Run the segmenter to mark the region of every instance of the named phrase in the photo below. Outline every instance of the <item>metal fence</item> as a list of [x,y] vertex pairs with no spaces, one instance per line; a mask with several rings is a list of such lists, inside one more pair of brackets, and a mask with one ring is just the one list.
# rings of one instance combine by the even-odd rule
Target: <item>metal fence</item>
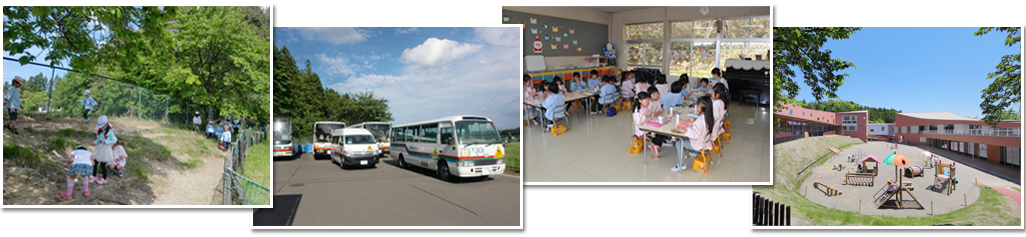
[[[238,173],[243,173],[245,169],[245,164],[246,154],[249,148],[267,138],[268,125],[254,128],[241,130],[232,145],[228,156],[226,157],[224,169],[224,179],[222,182],[222,205],[270,205],[270,189]],[[263,149],[270,149],[268,146]]]
[[[65,116],[84,118],[85,106],[79,102],[85,99],[85,91],[90,91],[91,97],[97,104],[88,114],[91,121],[102,114],[111,117],[127,117],[155,121],[182,127],[191,127],[194,112],[200,112],[203,118],[218,118],[217,111],[210,111],[169,94],[162,93],[130,83],[124,82],[101,75],[81,73],[72,69],[32,62],[23,66],[14,58],[4,57],[3,64],[4,92],[8,89],[14,77],[19,76],[26,81],[20,89],[20,95],[24,108],[21,114],[32,115]],[[212,112],[214,116],[206,116]]]

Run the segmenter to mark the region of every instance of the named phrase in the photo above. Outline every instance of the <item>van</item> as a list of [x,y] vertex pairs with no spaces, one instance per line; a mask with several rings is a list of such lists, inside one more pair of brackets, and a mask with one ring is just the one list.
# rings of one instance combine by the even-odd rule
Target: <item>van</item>
[[334,144],[331,148],[333,152],[330,152],[332,162],[337,164],[343,168],[350,166],[361,166],[376,167],[382,152],[378,147],[377,142],[372,134],[368,130],[361,128],[344,128],[340,129],[335,129],[332,133],[331,140]]

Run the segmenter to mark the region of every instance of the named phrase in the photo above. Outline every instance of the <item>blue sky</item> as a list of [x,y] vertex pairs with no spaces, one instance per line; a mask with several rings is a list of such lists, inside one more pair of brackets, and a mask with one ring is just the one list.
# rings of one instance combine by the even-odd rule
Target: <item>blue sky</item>
[[520,47],[521,39],[519,27],[449,28],[436,27],[426,28],[293,28],[275,27],[274,40],[277,47],[287,47],[301,69],[305,67],[305,61],[310,59],[312,70],[320,75],[322,86],[341,92],[373,91],[376,96],[387,99],[396,124],[408,123],[454,115],[480,115],[490,117],[500,129],[514,128],[519,126]]
[[[979,37],[972,35],[979,28],[951,28],[929,27],[917,28],[878,27],[863,29],[853,34],[850,39],[828,41],[823,47],[832,51],[832,57],[851,61],[857,65],[858,69],[848,69],[841,72],[850,74],[836,93],[841,99],[868,106],[899,109],[905,112],[951,112],[970,117],[982,117],[979,105],[982,101],[981,93],[992,81],[987,78],[987,74],[994,71],[1002,56],[1020,52],[1021,43],[1008,48],[1003,44],[1007,34],[1003,32],[993,32]],[[814,101],[809,88],[804,83],[800,73],[794,80],[803,88],[796,100]],[[1018,103],[1013,105],[1018,112],[1020,107]]]

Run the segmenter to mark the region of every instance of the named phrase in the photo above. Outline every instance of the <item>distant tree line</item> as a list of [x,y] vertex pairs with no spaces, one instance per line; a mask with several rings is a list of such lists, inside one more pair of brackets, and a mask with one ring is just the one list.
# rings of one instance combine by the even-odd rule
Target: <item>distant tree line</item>
[[894,123],[896,113],[900,113],[903,111],[894,109],[871,107],[858,104],[850,101],[846,101],[838,99],[832,99],[827,101],[815,102],[797,101],[796,105],[810,109],[832,112],[844,112],[869,110],[868,123]]

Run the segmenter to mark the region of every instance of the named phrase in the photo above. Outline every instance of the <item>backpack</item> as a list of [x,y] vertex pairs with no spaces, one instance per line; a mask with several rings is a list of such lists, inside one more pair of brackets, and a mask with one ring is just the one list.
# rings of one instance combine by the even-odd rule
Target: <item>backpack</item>
[[617,111],[615,107],[609,107],[606,113],[607,118],[608,117],[612,117],[616,115],[617,115]]
[[633,154],[640,153],[643,151],[644,147],[644,142],[643,138],[638,137],[634,136],[629,150],[629,154]]

